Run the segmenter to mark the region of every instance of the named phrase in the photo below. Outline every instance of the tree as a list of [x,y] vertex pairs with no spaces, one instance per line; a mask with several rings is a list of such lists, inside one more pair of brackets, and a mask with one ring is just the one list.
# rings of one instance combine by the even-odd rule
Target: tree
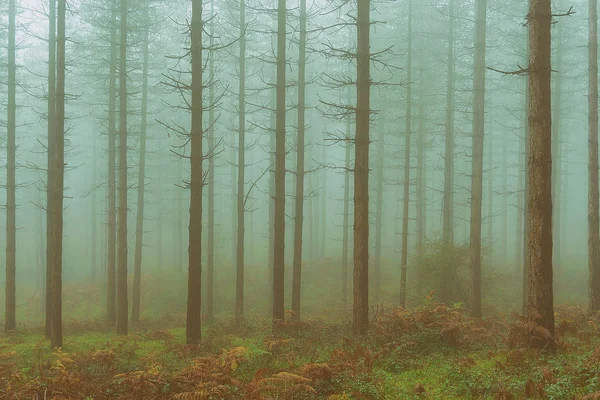
[[600,308],[600,252],[599,248],[600,238],[599,213],[598,160],[598,91],[597,36],[597,0],[589,0],[589,66],[588,121],[589,125],[588,152],[588,227],[589,231],[588,244],[589,288],[589,312],[597,312]]
[[357,33],[357,75],[356,84],[357,90],[355,148],[354,188],[354,292],[353,315],[353,331],[357,334],[365,334],[369,327],[368,310],[368,299],[369,295],[368,282],[369,232],[369,195],[368,191],[369,171],[369,152],[370,88],[371,84],[370,67],[370,0],[357,1],[357,15],[356,19]]
[[47,181],[47,189],[46,193],[47,197],[46,228],[46,249],[45,312],[45,335],[48,340],[51,336],[52,300],[51,278],[53,266],[53,256],[52,252],[54,247],[53,238],[53,221],[54,215],[50,210],[53,194],[50,187],[51,182],[50,178],[53,165],[50,154],[54,154],[53,144],[55,143],[54,134],[56,105],[55,107],[56,75],[56,0],[49,0],[49,35],[48,44],[49,48],[48,61],[48,90],[47,113],[47,147],[48,157],[47,170],[48,174]]
[[411,131],[412,83],[412,0],[408,0],[408,28],[407,69],[407,95],[406,114],[404,159],[403,206],[402,229],[401,271],[400,294],[400,306],[405,308],[406,302],[407,264],[408,262],[408,229],[409,215],[410,193],[410,168],[411,146]]
[[203,105],[202,101],[203,89],[203,64],[202,60],[203,40],[202,0],[192,0],[192,16],[190,28],[191,40],[191,72],[192,76],[191,89],[191,123],[190,140],[191,150],[190,157],[191,173],[189,186],[191,195],[190,202],[189,238],[188,253],[188,289],[186,329],[186,339],[188,344],[198,344],[201,338],[201,302],[202,222],[203,148],[202,140],[203,132]]
[[116,324],[116,272],[117,218],[116,195],[116,82],[117,60],[117,7],[116,0],[110,0],[111,10],[110,44],[109,69],[108,134],[108,201],[107,224],[107,318],[110,324]]
[[117,306],[117,332],[122,335],[126,335],[128,331],[128,308],[127,285],[127,257],[128,253],[127,238],[127,163],[127,43],[127,0],[120,0],[120,37],[119,78],[119,96],[120,104],[119,111],[120,115],[119,122],[119,196],[118,219],[118,253]]
[[144,215],[146,160],[147,125],[148,91],[149,31],[148,10],[149,6],[146,1],[144,8],[144,20],[145,24],[144,28],[143,41],[142,93],[141,118],[141,132],[139,153],[137,205],[136,228],[135,254],[134,265],[133,301],[131,318],[132,322],[138,322],[140,317],[141,280],[144,220]]
[[306,60],[306,25],[307,21],[306,0],[300,0],[300,18],[298,76],[298,116],[297,139],[296,174],[294,237],[293,273],[292,294],[292,311],[295,318],[300,319],[301,287],[302,250],[303,240],[304,200],[305,156],[305,120]]
[[57,13],[57,55],[56,59],[57,69],[55,115],[55,125],[53,131],[52,144],[49,148],[48,157],[49,161],[48,180],[48,190],[50,194],[48,198],[47,212],[51,214],[49,221],[51,240],[48,240],[48,244],[51,248],[49,252],[51,268],[50,281],[50,341],[53,348],[62,347],[63,338],[62,331],[62,273],[63,239],[63,204],[64,182],[64,144],[65,122],[65,46],[66,42],[65,29],[66,5],[64,0],[58,0]]
[[237,187],[237,219],[236,278],[236,316],[239,320],[244,314],[244,256],[245,234],[245,150],[246,113],[245,111],[246,101],[245,97],[246,75],[246,7],[245,0],[240,0],[239,21],[240,36],[239,49],[239,81],[238,104],[238,172],[237,176],[238,180]]
[[[445,131],[444,176],[443,203],[443,243],[446,250],[450,249],[454,244],[454,237],[453,233],[454,229],[454,66],[454,23],[455,17],[454,0],[449,0],[448,7],[448,13],[449,17],[448,26],[447,81],[446,104]],[[440,298],[441,302],[448,304],[452,301],[451,296],[452,266],[448,260],[442,264],[442,273],[440,291]]]
[[285,161],[286,154],[285,143],[286,125],[286,83],[285,79],[286,57],[286,0],[278,0],[277,15],[277,58],[276,65],[277,69],[276,86],[276,108],[275,159],[275,191],[274,222],[273,299],[273,323],[284,320],[284,270],[285,240]]
[[473,94],[472,168],[471,181],[471,209],[470,232],[470,257],[472,277],[471,300],[471,314],[476,318],[481,318],[481,225],[482,209],[483,175],[484,129],[485,116],[484,112],[485,106],[485,54],[486,22],[486,0],[477,0],[475,14],[476,18],[475,25],[475,50]]
[[16,9],[15,0],[9,0],[9,9],[8,14],[9,24],[8,47],[8,98],[7,139],[7,196],[6,211],[7,215],[6,230],[6,289],[5,312],[5,331],[10,331],[16,329],[16,160],[16,70]]
[[529,33],[529,83],[528,87],[529,99],[528,117],[529,133],[528,175],[529,179],[528,192],[529,214],[528,218],[529,234],[527,245],[529,251],[528,264],[529,268],[528,281],[528,316],[547,331],[548,335],[531,336],[530,345],[537,348],[555,348],[554,331],[552,249],[553,245],[552,230],[552,198],[551,187],[552,167],[551,138],[551,32],[552,16],[550,0],[530,0],[528,19]]
[[[214,315],[214,243],[215,221],[215,209],[214,205],[215,197],[215,168],[214,157],[209,157],[208,184],[207,246],[207,285],[206,310],[208,319],[212,319]],[[215,57],[214,52],[209,52],[209,79],[210,83],[209,92],[209,104],[211,105],[209,110],[208,133],[208,146],[211,150],[215,148],[215,92],[214,88],[215,76]],[[214,17],[212,17],[210,25],[211,32],[209,45],[212,50],[214,46]],[[214,16],[214,9],[215,0],[211,1],[211,15]],[[182,212],[180,208],[177,212]],[[180,167],[181,162],[177,163]]]

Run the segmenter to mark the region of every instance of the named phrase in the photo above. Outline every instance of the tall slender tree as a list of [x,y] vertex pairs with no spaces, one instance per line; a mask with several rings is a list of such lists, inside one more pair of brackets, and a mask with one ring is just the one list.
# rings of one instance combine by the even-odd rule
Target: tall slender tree
[[369,302],[368,274],[369,266],[368,260],[369,254],[369,195],[368,191],[369,171],[369,152],[370,88],[371,84],[370,67],[370,0],[357,1],[357,15],[356,19],[357,31],[357,77],[356,81],[357,91],[355,147],[354,188],[354,292],[353,315],[353,331],[358,334],[365,334],[369,326],[368,312]]
[[299,42],[298,77],[298,111],[296,173],[294,239],[293,272],[292,295],[292,310],[294,318],[300,319],[301,289],[301,279],[303,240],[304,204],[305,155],[305,100],[306,96],[305,92],[306,88],[306,27],[307,21],[306,0],[300,0],[300,11]]
[[127,26],[128,4],[127,0],[120,0],[120,20],[119,95],[120,104],[119,111],[119,194],[118,221],[118,259],[117,300],[117,315],[116,326],[118,334],[125,335],[128,333],[127,257],[128,256],[127,235],[127,159]]
[[[208,164],[208,195],[207,204],[208,208],[207,223],[207,285],[206,310],[208,319],[212,319],[214,315],[214,255],[215,213],[215,166],[214,157],[209,157]],[[212,50],[209,54],[209,103],[210,107],[208,115],[209,116],[208,127],[208,146],[211,151],[215,148],[215,112],[214,108],[215,98],[215,54]],[[209,47],[213,50],[214,44],[214,18],[211,18],[210,27],[210,32]],[[215,15],[214,5],[216,0],[211,0],[211,16]]]
[[5,309],[5,330],[10,331],[16,329],[16,7],[15,0],[9,0],[9,10],[8,65],[8,87],[7,150],[7,196],[6,211],[7,215],[6,230],[6,286]]
[[527,245],[529,254],[528,259],[528,316],[547,331],[547,335],[532,335],[536,330],[532,330],[530,343],[534,347],[555,348],[554,331],[552,249],[553,245],[552,232],[552,208],[551,177],[552,173],[551,136],[551,37],[552,12],[550,0],[531,0],[528,14],[529,36],[529,111],[528,115],[529,135],[528,173],[529,177],[528,193],[529,215],[527,222],[530,230]]
[[284,319],[284,266],[285,244],[285,164],[286,151],[285,147],[286,133],[286,103],[285,99],[286,91],[285,71],[286,65],[286,0],[278,0],[277,15],[277,57],[276,102],[275,175],[274,235],[273,298],[273,323]]
[[376,212],[375,235],[374,273],[373,276],[375,281],[373,285],[374,291],[373,299],[375,303],[379,303],[381,287],[381,266],[383,213],[384,177],[385,145],[385,112],[380,111],[378,118],[377,156],[375,169],[376,187]]
[[412,89],[412,0],[408,0],[408,24],[407,47],[407,98],[405,122],[404,168],[403,195],[402,237],[401,264],[400,299],[399,305],[405,308],[406,302],[407,269],[408,259],[408,229],[410,197],[410,170],[411,148],[411,133]]
[[189,242],[188,248],[189,258],[186,333],[187,344],[198,344],[201,337],[201,302],[202,222],[203,149],[202,141],[203,131],[203,105],[202,101],[203,91],[203,64],[202,60],[203,38],[202,0],[192,0],[191,39],[191,69],[192,73],[191,94],[191,122],[190,143],[191,147],[190,160],[191,167],[190,188],[190,201]]
[[[49,49],[48,60],[48,76],[47,127],[47,150],[49,155],[55,153],[53,148],[54,142],[55,116],[56,108],[55,104],[56,78],[56,0],[49,0],[49,34],[48,45]],[[51,333],[52,303],[51,294],[52,296],[51,283],[52,265],[53,256],[51,252],[54,246],[53,239],[53,223],[54,214],[51,212],[52,196],[50,177],[55,175],[51,172],[54,165],[50,156],[48,156],[47,171],[47,184],[46,199],[47,205],[46,220],[46,252],[45,297],[45,335],[48,340]]]
[[[454,244],[454,72],[455,68],[454,51],[454,35],[455,13],[454,0],[449,0],[448,5],[448,16],[449,14],[448,29],[447,78],[445,132],[444,175],[443,208],[443,242],[445,250],[449,250]],[[452,267],[451,261],[449,259],[442,263],[442,273],[440,289],[440,300],[447,304],[451,302],[451,297]]]
[[107,244],[107,319],[112,324],[116,324],[116,277],[117,225],[116,188],[116,140],[117,136],[116,123],[116,102],[117,94],[116,90],[117,66],[117,12],[118,10],[116,0],[111,0],[110,54],[109,59],[109,85],[108,116],[108,181]]
[[239,318],[243,317],[244,311],[244,289],[245,221],[245,148],[246,114],[245,110],[246,104],[245,94],[246,88],[246,0],[240,0],[239,19],[240,38],[239,45],[239,80],[238,103],[238,172],[237,176],[238,180],[237,185],[237,218],[236,279],[236,317]]
[[62,347],[63,340],[62,327],[62,270],[63,248],[63,204],[64,182],[64,143],[65,121],[65,53],[66,38],[65,31],[66,7],[65,0],[58,0],[57,13],[57,69],[55,115],[55,124],[52,141],[52,153],[47,153],[52,167],[48,172],[48,190],[51,191],[47,212],[52,213],[51,240],[52,248],[50,252],[51,258],[51,273],[50,277],[51,301],[50,339],[52,348]]
[[484,126],[485,120],[485,70],[486,20],[486,0],[477,0],[475,4],[475,49],[473,95],[472,149],[471,199],[470,242],[470,257],[472,277],[471,300],[471,314],[476,318],[481,318],[481,239],[483,183]]
[[149,6],[147,1],[144,6],[144,17],[145,24],[144,28],[142,49],[143,55],[142,78],[141,131],[140,140],[138,174],[138,182],[136,226],[136,232],[134,264],[134,274],[131,322],[138,322],[140,317],[142,261],[144,218],[145,192],[146,166],[147,119],[148,107],[148,75],[149,53],[149,29],[148,14]]

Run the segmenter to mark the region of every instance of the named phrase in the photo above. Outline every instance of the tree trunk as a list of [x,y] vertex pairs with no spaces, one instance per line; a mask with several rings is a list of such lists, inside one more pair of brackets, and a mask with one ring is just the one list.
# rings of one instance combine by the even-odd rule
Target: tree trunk
[[65,120],[65,47],[66,41],[65,28],[66,5],[64,0],[58,0],[57,15],[57,70],[55,114],[55,124],[51,158],[52,168],[48,172],[53,174],[48,179],[52,200],[47,211],[52,214],[51,234],[52,238],[51,261],[51,269],[50,284],[51,294],[50,299],[51,305],[50,339],[52,348],[62,347],[63,340],[62,329],[62,275],[63,217],[64,169],[64,142]]
[[91,283],[95,285],[97,278],[97,243],[98,239],[97,235],[98,231],[97,222],[97,191],[96,189],[98,185],[97,171],[98,165],[97,158],[98,150],[96,132],[94,132],[93,141],[92,182],[93,186],[91,212],[91,268],[90,273]]
[[423,285],[423,277],[421,269],[424,253],[425,227],[425,215],[424,211],[425,207],[425,170],[426,166],[425,161],[425,129],[424,70],[424,64],[420,61],[419,82],[418,128],[417,141],[417,160],[416,183],[416,246],[418,265],[419,269],[416,272],[416,283],[417,295],[421,298]]
[[[215,168],[214,157],[210,157],[208,161],[209,165],[208,178],[208,193],[207,254],[207,288],[206,307],[207,317],[210,321],[214,316],[214,249],[215,215],[214,201],[215,199]],[[214,86],[215,82],[215,67],[214,63],[215,53],[210,53],[209,58],[209,102],[208,143],[209,151],[213,151],[215,147],[215,128],[214,130],[215,118],[214,109],[215,99]],[[209,41],[211,50],[214,45],[214,21],[211,21],[210,28],[211,32]],[[211,19],[215,14],[214,8],[215,0],[211,1]]]
[[203,112],[202,93],[203,89],[202,34],[202,0],[192,0],[191,47],[192,80],[191,87],[192,92],[191,115],[191,148],[190,159],[191,167],[190,190],[191,194],[190,201],[189,242],[188,250],[189,256],[188,295],[187,306],[186,339],[188,344],[198,344],[201,337],[201,298],[202,216],[203,152],[202,140],[203,130]]
[[475,5],[476,9],[475,14],[476,18],[475,27],[475,47],[473,97],[472,151],[471,198],[470,241],[470,258],[472,277],[471,300],[471,315],[476,318],[481,318],[482,314],[481,305],[481,230],[483,179],[484,124],[485,120],[485,64],[486,10],[486,0],[477,0]]
[[379,303],[380,296],[381,274],[382,223],[383,217],[383,192],[384,186],[385,132],[385,114],[382,110],[379,115],[378,123],[377,156],[375,172],[376,174],[376,212],[375,235],[374,275],[374,302]]
[[46,218],[46,263],[45,286],[45,335],[46,339],[50,339],[52,314],[51,284],[52,266],[52,249],[54,248],[53,237],[53,219],[54,215],[50,212],[53,198],[51,186],[54,183],[49,179],[55,175],[52,171],[54,165],[52,159],[54,152],[53,146],[55,141],[54,136],[55,123],[56,101],[55,95],[56,87],[56,0],[49,0],[49,46],[48,69],[48,110],[47,143],[48,161],[47,165]]
[[120,104],[119,111],[120,115],[119,122],[119,196],[118,219],[118,264],[117,295],[117,333],[121,335],[127,335],[128,329],[127,266],[127,258],[128,254],[127,241],[127,146],[127,59],[127,0],[120,0],[120,41],[119,74],[119,96]]
[[[139,155],[138,178],[137,208],[135,252],[134,269],[133,296],[132,301],[133,301],[131,318],[132,322],[138,322],[140,317],[142,257],[143,245],[145,181],[146,146],[147,136],[147,108],[148,86],[149,34],[149,26],[147,23],[144,29],[143,54],[143,72],[141,118],[141,131]],[[146,3],[144,10],[145,20],[148,21],[148,4]]]
[[238,171],[237,194],[237,218],[236,283],[236,318],[241,319],[244,314],[244,260],[245,230],[245,133],[246,126],[245,103],[246,67],[246,7],[245,0],[240,0],[240,18],[239,22],[240,26],[239,67],[238,117]]
[[108,267],[107,278],[107,315],[108,321],[112,324],[116,324],[116,254],[117,218],[116,195],[116,139],[117,135],[116,128],[116,100],[117,94],[116,90],[117,52],[117,5],[116,0],[111,0],[111,7],[110,60],[109,85],[108,158],[108,218],[107,225],[108,231],[107,235],[108,239],[107,248]]
[[[345,156],[344,186],[343,225],[342,254],[342,300],[345,305],[348,301],[347,297],[348,291],[348,264],[349,242],[349,232],[350,228],[349,223],[350,195],[350,189],[351,147],[349,143],[346,143]],[[346,124],[346,137],[350,139],[350,133],[351,125],[349,119]]]
[[509,131],[505,129],[503,134],[502,155],[502,193],[503,191],[502,200],[502,217],[501,238],[502,260],[503,264],[508,262],[507,255],[509,254],[508,243],[508,217],[509,213],[508,204],[508,151]]
[[295,215],[294,234],[293,280],[292,285],[292,313],[295,319],[300,319],[302,255],[303,237],[304,205],[305,137],[305,94],[306,84],[305,80],[306,52],[306,25],[307,19],[306,4],[306,0],[300,0],[300,18],[298,80],[298,118],[296,170]]
[[[445,251],[449,251],[454,245],[453,235],[454,225],[454,120],[454,71],[455,67],[454,62],[454,0],[449,0],[448,48],[447,61],[447,82],[446,105],[445,130],[445,155],[443,205],[443,243]],[[446,260],[442,265],[442,275],[440,289],[440,301],[448,305],[452,300],[452,294],[450,282],[453,282],[452,271],[452,265],[450,260]]]
[[15,160],[16,152],[16,47],[16,9],[15,0],[9,0],[9,11],[8,66],[8,102],[7,107],[8,111],[7,126],[7,193],[6,214],[7,212],[6,231],[6,286],[5,309],[5,331],[10,331],[16,329],[16,164]]
[[357,334],[365,334],[369,326],[368,309],[369,305],[368,296],[369,226],[369,148],[370,88],[371,84],[370,67],[370,0],[358,1],[357,8],[357,91],[354,182],[354,280],[353,331]]
[[588,240],[589,290],[589,312],[594,313],[600,309],[600,258],[599,243],[600,239],[599,224],[599,198],[598,175],[598,92],[597,35],[597,0],[589,0],[589,91],[588,95],[589,107],[589,130],[588,149],[589,153],[588,176],[588,216],[589,236]]
[[487,237],[486,241],[489,248],[490,256],[490,261],[493,261],[493,255],[494,251],[493,244],[493,205],[494,207],[493,198],[493,183],[494,179],[493,174],[493,132],[491,128],[489,129],[488,152],[488,159],[487,188],[487,216],[486,214],[487,221],[486,225],[487,231]]
[[273,281],[273,319],[274,327],[278,320],[284,320],[284,267],[285,241],[285,158],[286,154],[285,143],[286,104],[285,100],[286,90],[285,72],[286,64],[286,0],[278,0],[277,53],[276,113],[276,127],[275,198],[274,221],[274,258]]
[[552,207],[551,178],[552,172],[551,137],[551,37],[552,12],[550,0],[530,0],[530,7],[528,16],[529,36],[529,112],[528,116],[529,134],[529,146],[528,169],[529,180],[528,193],[529,217],[527,222],[529,226],[529,236],[527,245],[529,250],[529,268],[528,317],[545,329],[551,336],[545,335],[529,337],[531,346],[539,348],[554,348],[554,325],[552,267]]
[[[184,210],[182,189],[177,187],[176,194],[176,202],[177,206],[176,211],[176,227],[177,227],[175,239],[176,241],[175,247],[177,255],[176,257],[177,263],[178,272],[183,272],[183,264],[184,262],[183,257],[184,253],[183,232],[183,210]],[[180,185],[183,183],[183,159],[177,161],[177,184]]]
[[406,307],[407,266],[408,258],[408,226],[409,220],[410,190],[410,168],[411,146],[411,135],[412,81],[412,0],[408,1],[408,17],[407,58],[407,96],[406,113],[404,161],[403,204],[402,233],[401,268],[400,295],[400,299],[399,303],[401,307]]

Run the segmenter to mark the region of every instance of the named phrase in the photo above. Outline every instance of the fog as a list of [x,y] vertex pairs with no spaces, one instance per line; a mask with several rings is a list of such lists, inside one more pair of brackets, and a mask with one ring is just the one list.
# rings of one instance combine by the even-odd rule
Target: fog
[[[371,2],[371,104],[369,204],[369,252],[372,266],[380,256],[384,269],[382,302],[398,304],[402,244],[405,164],[410,161],[408,191],[408,303],[419,302],[415,289],[419,239],[432,248],[442,240],[446,128],[452,123],[454,143],[453,232],[455,246],[469,246],[471,201],[472,135],[473,129],[474,1],[455,1],[450,15],[448,1],[413,1],[409,32],[408,0]],[[261,314],[271,295],[268,288],[274,239],[269,206],[273,201],[277,28],[274,2],[258,0],[246,2],[246,28],[240,27],[238,1],[216,0],[203,2],[203,65],[204,191],[202,249],[208,247],[208,180],[214,179],[214,229],[215,313],[229,315],[234,313],[237,247],[238,197],[243,197],[245,222],[243,263],[246,270],[245,308]],[[182,308],[188,263],[190,194],[189,91],[190,73],[188,31],[192,1],[129,1],[127,29],[127,234],[129,285],[134,274],[135,238],[142,234],[142,289],[147,276],[180,282]],[[302,265],[306,270],[325,269],[328,280],[318,292],[340,293],[344,241],[344,190],[347,175],[350,183],[348,274],[352,275],[352,187],[354,115],[337,104],[355,105],[356,29],[351,23],[354,4],[310,0],[307,5],[306,84],[306,136]],[[108,157],[111,12],[111,0],[68,1],[66,21],[64,242],[62,275],[65,283],[92,282],[104,291],[107,277]],[[515,302],[494,305],[505,310],[519,309],[520,271],[523,265],[523,209],[527,79],[523,74],[506,74],[527,64],[526,2],[489,0],[487,7],[482,223],[484,278],[487,270],[512,274]],[[555,279],[579,277],[580,293],[556,291],[558,302],[576,297],[583,302],[588,257],[587,70],[587,2],[553,1],[553,12],[565,13],[572,7],[574,14],[558,18],[552,29],[553,156],[555,165],[554,254]],[[16,31],[16,259],[17,321],[29,298],[42,290],[46,265],[47,96],[48,90],[48,5],[45,1],[17,0]],[[293,257],[298,116],[299,12],[297,3],[287,1],[286,63],[285,294],[290,296]],[[1,3],[0,98],[3,112],[0,116],[0,199],[6,199],[8,4]],[[148,32],[146,163],[142,188],[138,185],[142,123],[145,28]],[[239,187],[240,44],[245,44],[244,179]],[[143,231],[136,231],[139,190],[144,190]],[[311,298],[319,279],[302,285],[302,298]],[[0,236],[0,259],[6,260],[5,228]],[[406,135],[411,134],[410,158],[405,159]],[[204,286],[208,251],[202,250]],[[454,41],[448,42],[448,22],[453,24]],[[0,226],[6,227],[6,212],[0,213]],[[448,60],[449,43],[453,46],[453,58]],[[215,135],[209,144],[208,131]]]

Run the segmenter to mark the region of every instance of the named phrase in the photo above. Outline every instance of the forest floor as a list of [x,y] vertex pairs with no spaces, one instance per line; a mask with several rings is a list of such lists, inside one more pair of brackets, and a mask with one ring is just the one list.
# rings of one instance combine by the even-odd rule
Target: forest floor
[[[30,296],[19,306],[18,315],[38,322],[21,322],[17,331],[0,336],[0,399],[140,399],[327,399],[331,400],[354,399],[600,399],[600,318],[587,316],[582,306],[566,305],[556,307],[556,327],[557,352],[549,353],[526,349],[528,332],[545,333],[514,313],[492,311],[480,324],[470,318],[460,304],[450,307],[438,305],[430,295],[407,310],[390,308],[373,311],[371,330],[366,337],[356,338],[351,333],[347,309],[330,300],[328,294],[314,295],[306,302],[307,318],[301,322],[286,321],[274,335],[266,311],[249,310],[247,320],[239,324],[226,314],[204,324],[201,346],[185,346],[184,294],[161,279],[149,277],[144,294],[144,319],[131,328],[128,337],[118,337],[102,317],[103,290],[80,284],[65,286],[65,334],[63,350],[52,352],[40,326],[42,312],[37,294]],[[325,304],[321,315],[318,311],[317,303]]]

